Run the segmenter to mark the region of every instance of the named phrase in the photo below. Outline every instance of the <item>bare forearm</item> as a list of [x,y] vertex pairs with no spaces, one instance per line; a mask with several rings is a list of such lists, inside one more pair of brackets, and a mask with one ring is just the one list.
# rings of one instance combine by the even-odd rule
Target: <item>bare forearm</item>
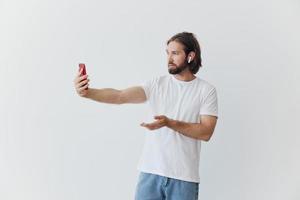
[[90,99],[96,101],[103,103],[115,104],[119,104],[121,103],[120,98],[120,90],[118,90],[111,88],[105,88],[101,89],[89,88],[88,91],[87,95],[85,97]]
[[200,123],[189,123],[170,119],[167,125],[167,127],[168,127],[184,135],[195,139],[207,141],[209,140],[212,134],[212,133],[211,129],[207,127]]

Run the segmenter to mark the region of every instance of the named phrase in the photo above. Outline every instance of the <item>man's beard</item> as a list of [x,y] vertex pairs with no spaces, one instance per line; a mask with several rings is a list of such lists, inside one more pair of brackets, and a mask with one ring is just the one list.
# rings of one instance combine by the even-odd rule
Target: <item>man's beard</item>
[[179,66],[175,66],[175,68],[171,68],[174,67],[174,63],[172,67],[168,69],[169,73],[174,75],[177,74],[181,73],[183,71],[188,67],[188,63],[187,62],[183,63],[183,64]]

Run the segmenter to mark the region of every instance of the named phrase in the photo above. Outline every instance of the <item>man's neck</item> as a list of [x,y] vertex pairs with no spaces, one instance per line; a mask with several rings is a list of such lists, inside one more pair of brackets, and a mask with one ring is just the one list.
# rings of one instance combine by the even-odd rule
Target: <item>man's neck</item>
[[197,77],[189,71],[184,70],[184,71],[181,72],[181,73],[174,75],[173,76],[177,79],[181,81],[187,81],[185,82],[191,81]]

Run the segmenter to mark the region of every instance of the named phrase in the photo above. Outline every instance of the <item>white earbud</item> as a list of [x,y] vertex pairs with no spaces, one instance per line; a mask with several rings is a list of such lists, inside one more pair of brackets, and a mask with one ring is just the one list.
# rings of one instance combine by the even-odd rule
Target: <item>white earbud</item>
[[191,57],[189,57],[188,62],[189,64],[191,61]]

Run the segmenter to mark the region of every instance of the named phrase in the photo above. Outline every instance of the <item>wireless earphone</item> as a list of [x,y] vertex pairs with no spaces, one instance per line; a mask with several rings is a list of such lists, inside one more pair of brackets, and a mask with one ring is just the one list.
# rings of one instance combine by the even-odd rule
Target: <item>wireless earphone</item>
[[188,60],[188,63],[192,62],[191,61],[191,55]]

